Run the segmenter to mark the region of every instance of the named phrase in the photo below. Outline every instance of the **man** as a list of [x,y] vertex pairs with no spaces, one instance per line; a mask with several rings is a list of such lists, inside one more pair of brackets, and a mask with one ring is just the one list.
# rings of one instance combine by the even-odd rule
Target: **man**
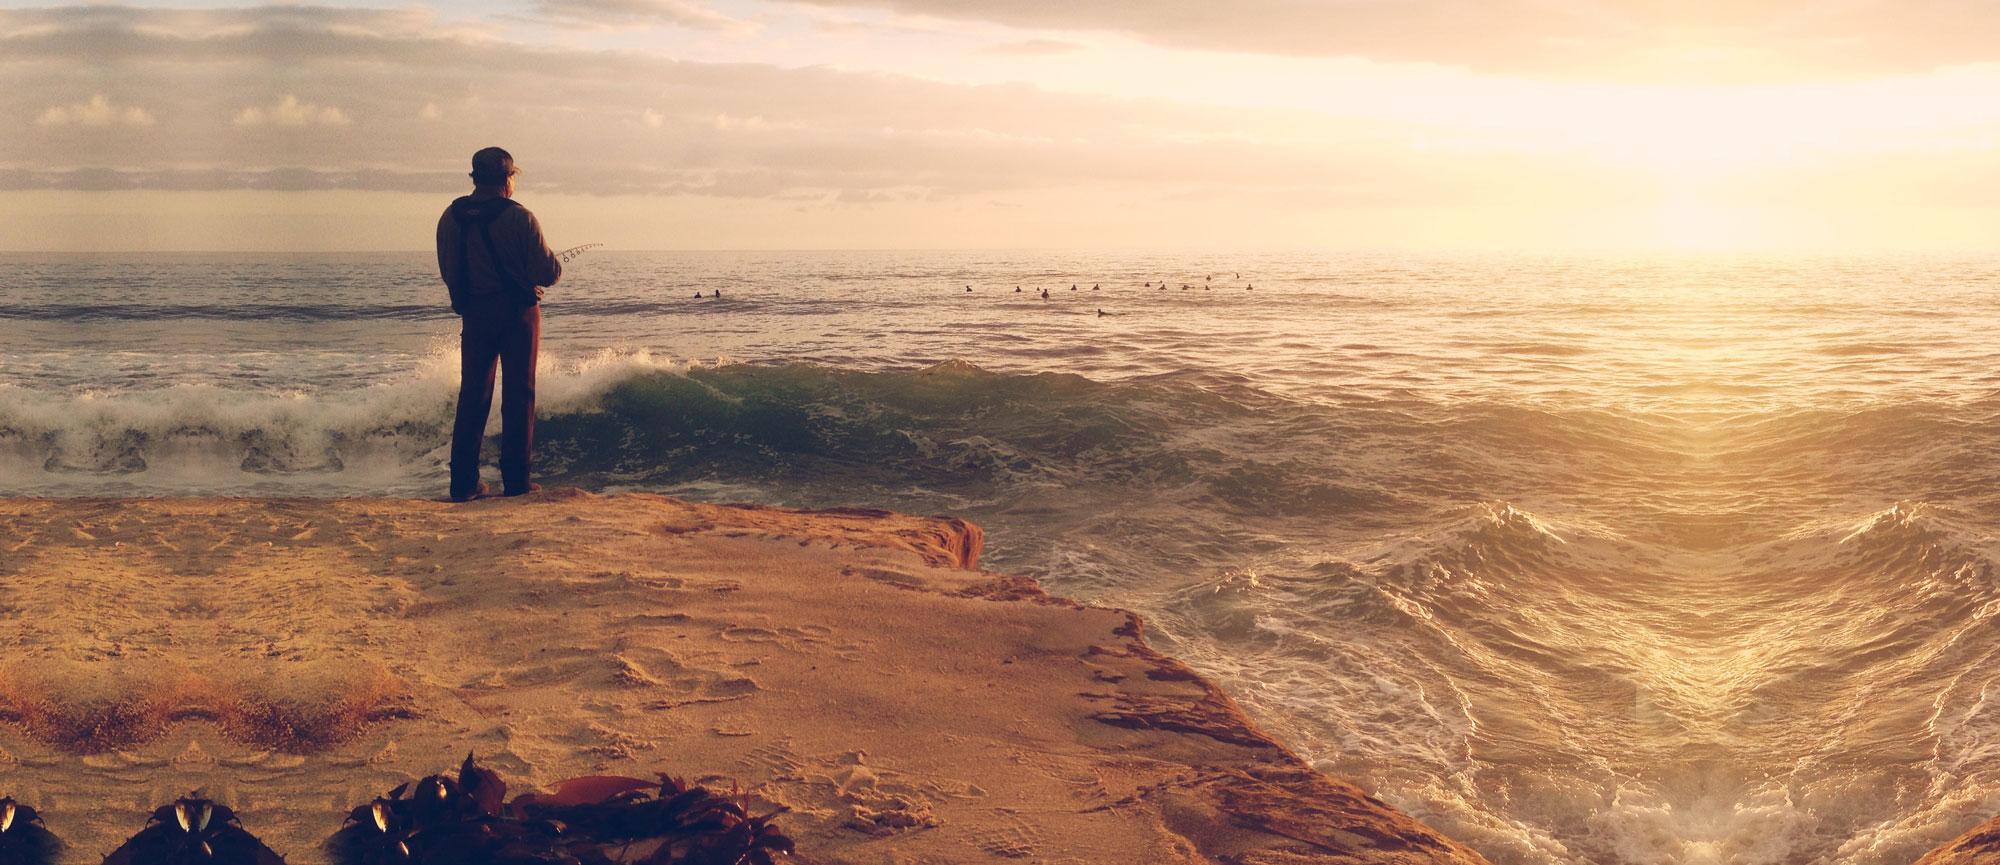
[[505,496],[532,493],[540,488],[529,480],[534,418],[534,381],[539,339],[539,302],[545,288],[559,281],[562,266],[544,240],[539,223],[531,212],[512,200],[519,171],[508,151],[490,146],[472,156],[473,193],[455,200],[442,216],[437,227],[437,250],[440,273],[449,291],[452,311],[461,316],[461,383],[450,458],[450,498],[460,503],[487,495],[490,489],[478,479],[480,452],[492,400],[496,362],[500,368],[502,431],[500,465]]

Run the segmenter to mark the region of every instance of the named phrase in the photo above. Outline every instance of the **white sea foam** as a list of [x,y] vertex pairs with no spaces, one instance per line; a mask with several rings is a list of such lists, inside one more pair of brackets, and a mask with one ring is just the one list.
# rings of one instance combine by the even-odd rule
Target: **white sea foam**
[[[2,492],[14,495],[268,493],[308,494],[396,493],[436,486],[443,476],[458,385],[456,354],[434,351],[405,375],[345,392],[241,391],[205,384],[184,384],[147,391],[53,393],[0,384],[0,460],[4,460]],[[605,391],[638,375],[684,373],[692,364],[646,351],[607,351],[571,360],[543,354],[537,369],[538,410],[545,415],[591,411]],[[488,434],[498,432],[499,400],[496,393]]]
[[[1214,676],[1303,755],[1478,848],[1498,865],[1901,865],[2000,809],[2000,588],[1996,590],[2000,433],[1991,262],[1437,261],[1378,257],[916,253],[590,256],[550,295],[540,393],[545,481],[803,505],[864,505],[964,515],[988,529],[990,566],[1041,577],[1057,592],[1140,610],[1169,649]],[[56,494],[428,494],[440,492],[454,391],[453,326],[424,256],[14,261],[0,332],[0,491]],[[1257,292],[1154,292],[1144,282],[1241,269]],[[1013,285],[1103,283],[1083,304],[1013,296]],[[688,354],[750,357],[761,365],[693,369]],[[690,301],[692,288],[724,283],[725,300]]]

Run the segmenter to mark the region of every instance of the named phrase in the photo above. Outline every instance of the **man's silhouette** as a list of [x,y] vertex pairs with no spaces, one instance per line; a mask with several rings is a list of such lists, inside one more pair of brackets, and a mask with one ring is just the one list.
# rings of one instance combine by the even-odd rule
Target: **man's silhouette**
[[561,263],[546,244],[538,221],[530,211],[512,200],[517,169],[508,151],[488,146],[472,156],[473,193],[455,200],[438,222],[437,249],[440,273],[449,290],[452,310],[462,317],[461,386],[456,414],[450,463],[450,498],[463,502],[489,493],[479,478],[480,451],[491,403],[497,360],[501,379],[502,438],[500,460],[504,495],[514,496],[540,489],[529,480],[534,420],[534,382],[539,336],[539,301],[545,287],[555,284],[561,276]]

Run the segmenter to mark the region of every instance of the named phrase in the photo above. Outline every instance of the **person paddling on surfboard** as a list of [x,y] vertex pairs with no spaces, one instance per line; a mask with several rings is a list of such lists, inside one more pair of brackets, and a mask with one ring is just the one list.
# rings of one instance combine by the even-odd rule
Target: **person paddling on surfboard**
[[463,502],[489,494],[489,488],[479,480],[480,452],[492,400],[497,362],[501,381],[502,435],[500,461],[504,495],[517,496],[540,489],[530,481],[535,391],[534,387],[540,325],[539,303],[546,288],[561,279],[562,263],[546,244],[538,220],[528,209],[512,200],[518,169],[507,150],[490,146],[475,153],[471,160],[474,192],[454,201],[437,224],[437,250],[440,274],[449,291],[452,311],[461,317],[461,385],[456,411],[450,461],[450,499]]

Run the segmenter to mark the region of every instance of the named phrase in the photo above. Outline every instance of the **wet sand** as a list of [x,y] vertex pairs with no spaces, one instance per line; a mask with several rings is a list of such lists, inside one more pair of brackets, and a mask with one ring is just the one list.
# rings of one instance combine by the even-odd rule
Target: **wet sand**
[[462,505],[395,499],[0,500],[0,792],[38,807],[77,861],[93,861],[139,828],[150,808],[195,789],[237,808],[246,826],[296,863],[324,862],[319,846],[349,808],[414,777],[451,768],[469,750],[520,791],[578,775],[671,773],[745,791],[759,811],[778,807],[806,862],[845,863],[1479,863],[1485,860],[1348,784],[1317,774],[1251,724],[1224,693],[1146,645],[1136,616],[1046,596],[1033,581],[976,570],[980,530],[963,522],[866,511],[799,511],[698,505],[661,497],[563,491]]

